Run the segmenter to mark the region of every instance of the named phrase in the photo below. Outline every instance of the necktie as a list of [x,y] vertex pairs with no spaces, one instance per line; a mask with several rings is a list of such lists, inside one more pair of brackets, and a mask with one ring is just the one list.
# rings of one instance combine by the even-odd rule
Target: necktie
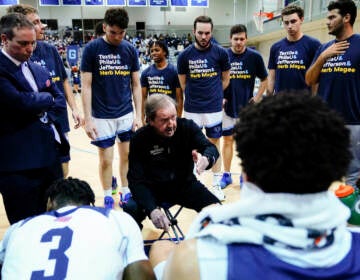
[[38,88],[35,81],[34,77],[31,71],[28,66],[28,64],[26,61],[22,63],[21,66],[22,71],[26,79],[29,83],[34,92],[38,92]]

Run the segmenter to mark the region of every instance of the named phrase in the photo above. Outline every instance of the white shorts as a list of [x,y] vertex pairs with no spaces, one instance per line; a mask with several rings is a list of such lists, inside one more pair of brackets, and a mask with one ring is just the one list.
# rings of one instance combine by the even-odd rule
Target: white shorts
[[103,119],[92,117],[94,123],[98,133],[98,137],[93,141],[91,143],[99,147],[104,148],[110,147],[114,145],[115,141],[120,142],[128,142],[132,134],[132,129],[134,120],[133,111],[123,116],[115,119]]
[[233,134],[234,127],[238,118],[233,118],[229,116],[224,112],[223,111],[222,129],[222,135],[225,136],[229,136]]
[[213,113],[192,113],[184,111],[184,116],[185,118],[193,120],[201,129],[205,128],[206,132],[206,136],[210,138],[220,138],[222,134],[222,111]]

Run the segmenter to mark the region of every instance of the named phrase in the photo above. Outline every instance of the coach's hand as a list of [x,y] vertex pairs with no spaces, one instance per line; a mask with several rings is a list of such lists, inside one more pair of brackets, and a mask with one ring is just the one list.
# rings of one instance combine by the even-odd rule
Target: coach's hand
[[204,156],[197,152],[197,150],[193,150],[192,153],[193,160],[195,164],[197,174],[199,174],[199,175],[208,167],[209,163],[209,162],[208,158]]
[[162,229],[166,231],[168,231],[170,224],[170,222],[164,213],[159,208],[155,208],[150,214],[150,217],[152,221],[156,228]]

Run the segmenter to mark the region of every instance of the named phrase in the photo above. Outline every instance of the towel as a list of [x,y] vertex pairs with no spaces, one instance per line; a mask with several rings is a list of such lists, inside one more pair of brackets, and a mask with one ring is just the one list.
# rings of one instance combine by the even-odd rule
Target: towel
[[190,228],[187,238],[212,238],[223,244],[238,243],[247,243],[261,245],[286,262],[303,267],[329,267],[339,262],[349,252],[351,244],[351,234],[347,228],[347,220],[350,216],[350,210],[330,191],[312,194],[266,193],[252,183],[244,182],[240,200],[236,203],[206,208],[200,213]]

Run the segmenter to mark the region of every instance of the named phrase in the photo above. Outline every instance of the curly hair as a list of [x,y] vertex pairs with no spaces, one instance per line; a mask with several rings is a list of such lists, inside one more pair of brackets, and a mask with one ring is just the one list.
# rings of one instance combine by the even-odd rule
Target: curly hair
[[70,177],[66,179],[60,179],[56,181],[47,189],[46,194],[46,198],[56,203],[57,209],[62,207],[70,204],[81,205],[94,205],[95,201],[95,197],[94,193],[88,183],[85,181]]
[[327,189],[333,181],[341,179],[346,173],[348,165],[351,159],[349,133],[342,118],[318,97],[312,97],[302,92],[300,93],[280,93],[272,97],[265,98],[261,103],[247,106],[240,112],[239,119],[235,127],[235,140],[242,167],[247,176],[249,181],[257,185],[264,191],[270,193],[276,193],[281,192],[299,194],[322,192]]
[[149,48],[153,47],[154,45],[160,47],[165,53],[165,57],[168,58],[169,54],[169,49],[168,51],[167,43],[165,41],[161,40],[156,40],[158,41],[150,41],[149,46]]
[[13,5],[7,8],[7,13],[19,13],[24,15],[31,14],[38,14],[38,10],[32,6],[27,4],[16,4],[18,5]]
[[281,17],[285,16],[286,15],[290,15],[296,13],[300,19],[304,17],[304,9],[299,6],[292,4],[290,4],[281,10]]
[[128,27],[129,19],[127,11],[123,8],[108,8],[110,9],[106,10],[104,19],[104,23],[110,26],[114,26],[114,25],[122,29],[127,29]]

